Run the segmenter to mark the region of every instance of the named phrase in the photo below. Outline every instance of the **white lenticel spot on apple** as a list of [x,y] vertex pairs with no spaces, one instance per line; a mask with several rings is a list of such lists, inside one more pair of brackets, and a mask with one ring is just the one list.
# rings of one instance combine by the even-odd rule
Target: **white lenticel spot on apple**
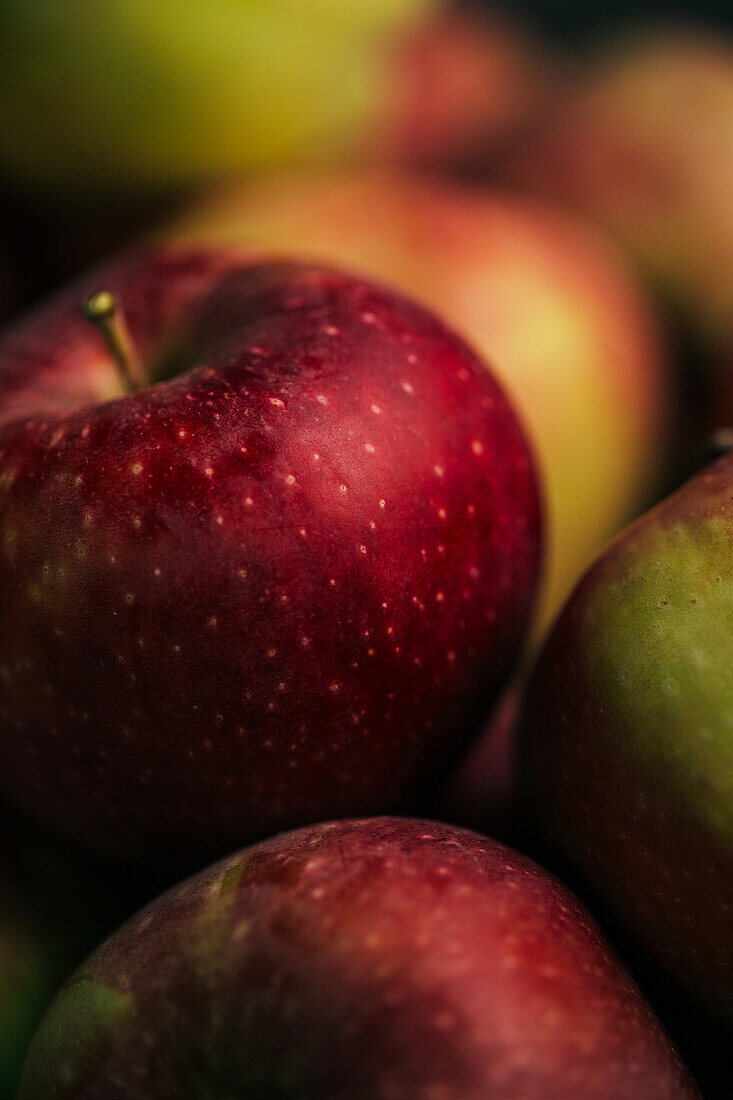
[[375,453],[376,448],[372,443],[366,442],[364,445],[364,449],[371,454]]
[[439,465],[434,466],[434,471],[437,477],[442,478],[444,474],[444,468]]
[[317,396],[317,400],[321,405],[328,406],[328,401],[325,395],[319,394]]
[[380,406],[374,403],[371,406],[371,411],[376,415],[380,415],[382,410]]
[[135,475],[139,475],[143,469],[143,465],[139,462],[135,462],[131,467],[131,472]]
[[285,480],[287,484],[292,486],[296,483],[296,479],[295,475],[291,473],[286,476]]
[[322,331],[325,335],[331,336],[335,336],[339,335],[339,329],[335,326],[331,324],[327,324],[323,326]]
[[478,440],[473,440],[471,444],[471,449],[474,454],[478,456],[482,455],[484,451],[484,447],[482,442]]
[[381,498],[378,502],[380,509],[384,509],[386,505],[386,500]]
[[204,467],[204,474],[207,478],[211,479],[214,474],[214,469],[210,466]]

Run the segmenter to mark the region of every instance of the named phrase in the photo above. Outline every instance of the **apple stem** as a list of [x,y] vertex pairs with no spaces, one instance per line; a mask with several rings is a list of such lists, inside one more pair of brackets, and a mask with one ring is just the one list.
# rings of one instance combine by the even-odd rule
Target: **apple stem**
[[124,314],[113,295],[108,291],[103,290],[94,294],[85,301],[82,308],[83,316],[98,328],[116,364],[126,391],[131,393],[147,387],[148,380],[141,360],[130,333]]

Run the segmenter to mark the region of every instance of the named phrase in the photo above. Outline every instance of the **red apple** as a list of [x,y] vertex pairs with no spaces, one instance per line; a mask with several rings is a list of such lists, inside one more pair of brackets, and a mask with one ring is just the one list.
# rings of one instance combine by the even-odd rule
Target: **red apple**
[[65,987],[36,1035],[24,1071],[18,1100],[132,1100],[182,1096],[318,1098],[322,1100],[629,1100],[679,1100],[697,1095],[656,1020],[575,898],[536,865],[479,835],[439,824],[411,820],[377,819],[319,825],[278,837],[227,859],[158,899],[102,946]]
[[486,160],[549,113],[559,91],[559,69],[553,57],[521,27],[495,12],[472,13],[449,6],[413,23],[391,43],[388,88],[382,117],[377,117],[371,133],[372,157],[399,164],[450,167],[472,167]]
[[[530,614],[538,561],[538,502],[534,471],[520,427],[493,376],[459,338],[422,308],[375,284],[314,265],[245,262],[240,252],[155,250],[99,272],[9,332],[0,345],[0,689],[0,782],[7,795],[37,817],[88,842],[137,856],[218,852],[288,825],[334,815],[408,807],[430,788],[475,729],[512,667]],[[79,301],[101,287],[114,293],[126,311],[131,335],[152,384],[128,394],[98,334],[80,315]]]
[[548,551],[539,619],[546,626],[593,555],[643,505],[660,466],[669,393],[668,367],[655,320],[637,281],[608,242],[587,225],[546,204],[495,190],[376,171],[280,174],[226,186],[197,199],[166,232],[175,239],[221,244],[242,241],[271,255],[296,251],[354,268],[395,285],[437,311],[467,337],[496,370],[516,404],[535,442],[547,493]]

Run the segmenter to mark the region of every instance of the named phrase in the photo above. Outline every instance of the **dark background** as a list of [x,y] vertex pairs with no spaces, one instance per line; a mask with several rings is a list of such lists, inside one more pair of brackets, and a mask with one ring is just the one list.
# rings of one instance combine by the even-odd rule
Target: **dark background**
[[528,22],[557,40],[568,42],[581,42],[634,23],[654,18],[679,19],[688,22],[703,22],[708,25],[730,28],[733,24],[733,3],[729,0],[689,0],[675,3],[663,0],[584,0],[519,0],[498,4],[492,0],[462,0],[467,8],[494,10],[498,7],[511,17],[522,16]]

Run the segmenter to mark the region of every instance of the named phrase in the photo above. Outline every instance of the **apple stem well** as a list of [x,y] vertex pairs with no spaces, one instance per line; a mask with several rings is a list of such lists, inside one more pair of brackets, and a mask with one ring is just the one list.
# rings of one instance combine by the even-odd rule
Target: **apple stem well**
[[83,303],[82,310],[84,317],[98,328],[114,360],[126,391],[134,392],[147,386],[148,380],[141,360],[132,338],[123,312],[115,298],[109,291],[102,290],[93,294]]

